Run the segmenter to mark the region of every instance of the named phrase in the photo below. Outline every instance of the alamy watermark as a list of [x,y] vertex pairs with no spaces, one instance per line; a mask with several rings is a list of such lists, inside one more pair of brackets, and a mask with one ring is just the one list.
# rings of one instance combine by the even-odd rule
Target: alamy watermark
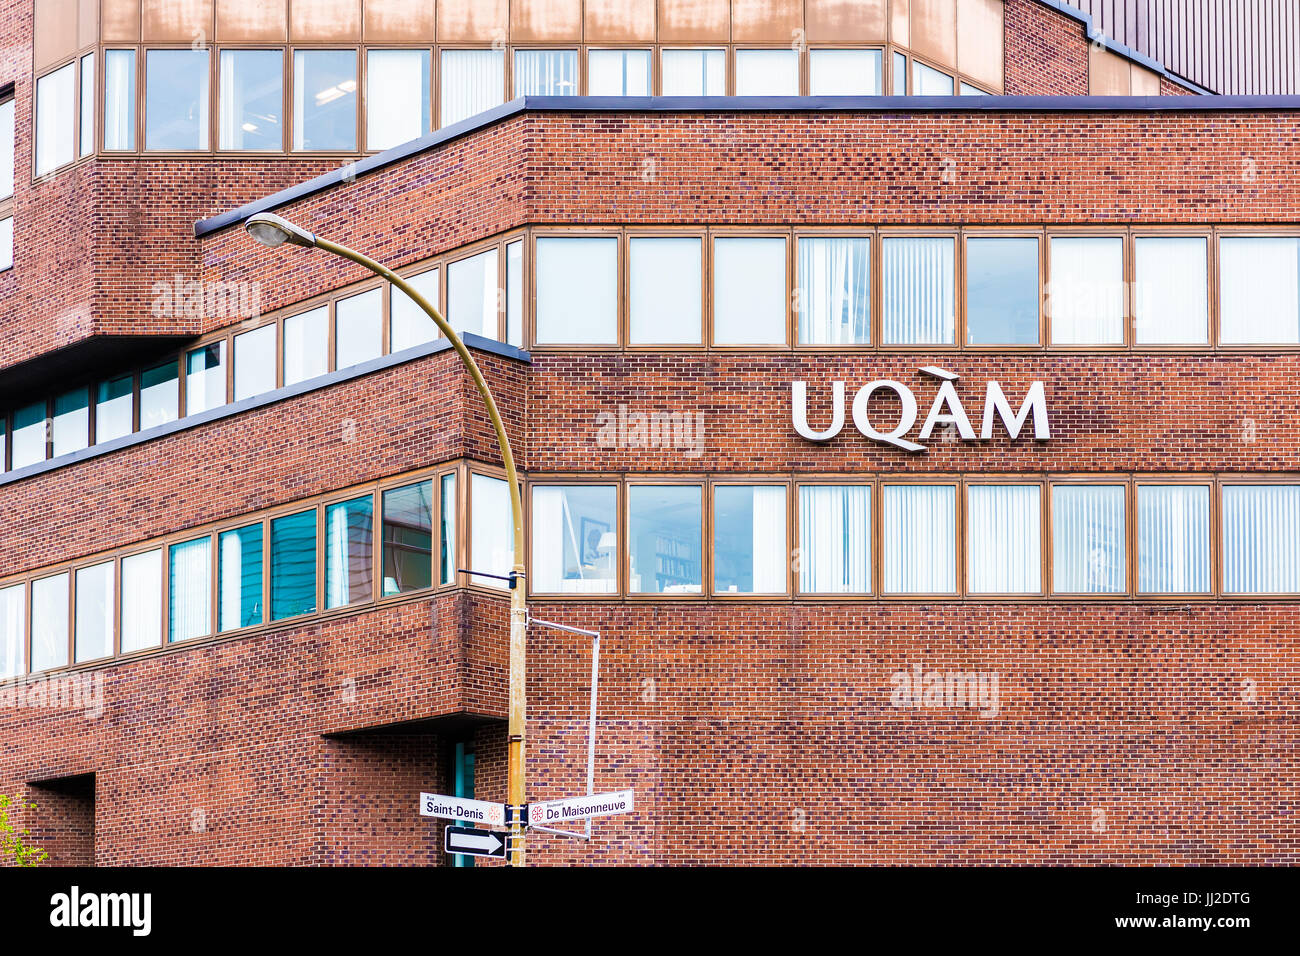
[[235,282],[191,280],[177,273],[171,280],[155,282],[151,288],[152,299],[151,312],[157,318],[212,318],[247,321],[261,319],[261,282]]
[[703,412],[667,412],[663,411],[647,412],[629,411],[627,406],[619,405],[617,411],[598,412],[596,446],[603,450],[630,448],[635,449],[668,449],[682,452],[687,458],[698,458],[703,454],[705,429]]
[[896,671],[890,676],[892,705],[899,708],[928,709],[960,708],[977,710],[980,717],[994,718],[999,712],[999,674],[995,671],[958,671],[929,669],[918,663],[907,670]]
[[0,709],[44,709],[81,710],[87,718],[98,719],[104,714],[103,674],[101,670],[93,673],[74,674],[40,678],[33,678],[17,683],[0,686]]

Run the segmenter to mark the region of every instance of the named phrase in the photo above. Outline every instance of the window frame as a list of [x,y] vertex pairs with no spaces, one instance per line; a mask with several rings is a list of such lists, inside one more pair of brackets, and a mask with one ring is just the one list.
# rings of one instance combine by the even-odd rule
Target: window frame
[[[795,277],[793,273],[794,244],[790,227],[753,227],[746,229],[724,226],[708,228],[705,277],[705,290],[709,306],[705,318],[707,333],[705,341],[710,350],[722,352],[779,352],[792,350],[792,337],[796,334],[794,329],[793,294]],[[716,321],[718,300],[716,281],[716,244],[719,239],[781,239],[784,244],[784,337],[781,343],[747,343],[727,344],[718,342]]]
[[[1157,603],[1182,602],[1211,603],[1221,598],[1221,571],[1220,540],[1222,532],[1219,483],[1214,475],[1201,472],[1161,473],[1133,473],[1131,480],[1131,496],[1132,516],[1130,524],[1131,586],[1133,597],[1140,602]],[[1205,591],[1194,592],[1142,591],[1140,587],[1140,488],[1162,486],[1198,486],[1207,488],[1207,587]]]
[[[1045,349],[1047,335],[1045,312],[1046,268],[1045,262],[1046,244],[1044,228],[1003,229],[965,228],[961,230],[958,272],[961,276],[957,319],[959,339],[963,351],[1005,353],[1039,352]],[[1032,239],[1036,241],[1037,277],[1037,337],[1035,343],[1007,344],[994,343],[976,344],[970,343],[970,291],[969,244],[971,240],[996,240],[1000,239]]]
[[528,575],[528,595],[549,602],[579,603],[623,599],[627,594],[623,556],[626,548],[625,481],[621,475],[584,475],[570,478],[548,475],[534,480],[521,480],[525,509],[525,552],[530,568],[535,566],[534,555],[535,541],[533,531],[533,493],[539,487],[581,487],[612,488],[615,494],[615,520],[613,529],[618,542],[614,557],[614,589],[606,592],[589,592],[543,591],[535,587],[536,579],[532,574]]
[[[702,592],[707,598],[728,601],[768,602],[789,600],[795,592],[797,585],[793,578],[793,548],[791,534],[796,518],[792,513],[793,503],[793,479],[786,476],[729,474],[724,477],[710,477],[707,482],[705,506],[706,544],[708,576],[702,583]],[[717,489],[730,487],[781,487],[784,492],[784,586],[781,591],[747,592],[718,591],[716,577],[716,529]]]
[[[991,473],[987,475],[964,475],[961,484],[962,537],[958,546],[964,552],[961,598],[993,599],[1000,603],[1019,603],[1042,600],[1049,593],[1051,584],[1049,577],[1053,570],[1049,554],[1051,544],[1047,509],[1050,505],[1047,492],[1048,482],[1039,474]],[[970,513],[972,487],[1003,487],[1007,486],[1032,487],[1037,489],[1039,540],[1038,554],[1039,586],[1038,591],[1022,592],[976,591],[971,586],[972,550],[974,543]]]
[[[709,479],[706,473],[672,475],[639,473],[624,475],[620,514],[623,537],[620,546],[620,573],[625,589],[625,598],[628,603],[684,602],[689,603],[706,601],[709,597],[709,589],[712,578],[711,542],[711,497],[708,489]],[[677,592],[631,591],[632,559],[630,534],[632,487],[690,487],[699,489],[701,514],[700,527],[700,586],[698,592]]]

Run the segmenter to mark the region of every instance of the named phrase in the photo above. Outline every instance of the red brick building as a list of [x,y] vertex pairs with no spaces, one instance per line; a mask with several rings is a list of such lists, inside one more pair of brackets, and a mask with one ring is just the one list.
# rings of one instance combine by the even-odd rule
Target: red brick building
[[[0,791],[36,802],[20,819],[55,862],[111,864],[444,864],[441,824],[417,814],[419,791],[505,799],[507,598],[490,574],[509,570],[510,533],[499,452],[481,401],[456,356],[411,302],[342,258],[252,242],[241,223],[266,210],[376,258],[412,280],[465,335],[501,406],[524,477],[530,613],[602,634],[596,790],[636,789],[636,812],[596,822],[590,843],[534,832],[529,863],[1293,863],[1300,580],[1300,402],[1293,387],[1300,343],[1300,102],[1288,97],[1222,97],[1098,32],[1089,16],[1056,0],[658,0],[501,2],[18,0],[5,6],[0,125],[12,125],[13,184],[0,206],[12,238],[0,285]],[[590,658],[585,638],[533,625],[528,639],[528,799],[584,792]]]

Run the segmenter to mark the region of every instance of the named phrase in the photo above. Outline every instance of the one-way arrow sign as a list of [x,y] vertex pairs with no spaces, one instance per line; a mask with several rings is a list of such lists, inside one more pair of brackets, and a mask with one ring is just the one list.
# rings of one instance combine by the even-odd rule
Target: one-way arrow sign
[[444,849],[447,853],[502,858],[506,858],[506,835],[492,831],[449,825],[445,831]]

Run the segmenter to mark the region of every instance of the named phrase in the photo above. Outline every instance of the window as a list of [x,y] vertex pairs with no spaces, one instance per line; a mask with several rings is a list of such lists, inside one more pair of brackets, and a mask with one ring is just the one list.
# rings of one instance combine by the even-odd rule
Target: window
[[794,49],[773,49],[737,50],[735,54],[736,74],[736,96],[797,96],[800,90],[799,75],[799,54]]
[[924,96],[951,96],[954,92],[954,81],[952,76],[932,68],[918,61],[913,60],[913,95]]
[[322,306],[307,312],[284,319],[283,348],[284,382],[286,386],[317,377],[328,373],[328,335],[329,323],[328,306]]
[[533,591],[541,593],[614,593],[617,589],[617,488],[609,485],[535,486],[532,492],[532,543]]
[[539,237],[536,241],[536,336],[538,344],[615,344],[618,340],[618,239],[611,236],[587,237]]
[[325,607],[334,608],[372,599],[373,593],[373,497],[367,496],[327,506],[325,512]]
[[514,74],[515,96],[569,96],[578,95],[577,52],[573,50],[516,50],[514,60]]
[[222,406],[226,401],[225,340],[189,351],[186,357],[186,414],[191,415]]
[[456,579],[457,568],[456,521],[457,511],[456,474],[444,474],[440,480],[440,540],[439,544],[441,576],[440,580],[442,584],[452,584]]
[[508,344],[523,348],[523,248],[524,244],[521,239],[506,244],[506,336]]
[[1053,588],[1056,593],[1107,594],[1121,593],[1127,590],[1125,491],[1124,485],[1057,485],[1052,488]]
[[772,594],[787,592],[788,549],[786,539],[786,488],[778,485],[721,485],[714,488],[713,573],[715,593]]
[[271,621],[276,621],[314,612],[317,608],[316,599],[316,512],[312,510],[276,518],[271,521],[270,552]]
[[448,265],[447,320],[459,335],[467,332],[498,340],[498,289],[499,285],[498,252],[495,247],[486,251],[452,263]]
[[0,588],[0,680],[14,677],[25,673],[26,613],[26,585],[19,584]]
[[276,326],[271,324],[234,336],[234,399],[237,401],[274,390],[276,386]]
[[94,152],[95,114],[95,54],[91,52],[80,58],[79,143],[78,154],[81,158]]
[[[474,473],[471,478],[471,544],[470,565],[471,569],[497,575],[508,575],[513,565],[513,550],[514,542],[511,505],[508,484],[505,480]],[[505,588],[508,582],[475,574],[471,583],[492,587]]]
[[459,122],[504,102],[504,49],[482,50],[443,50],[441,54],[440,123],[443,127]]
[[956,487],[951,485],[887,485],[882,485],[882,590],[887,594],[952,594],[956,592]]
[[36,80],[35,173],[41,176],[73,161],[75,157],[75,126],[76,118],[74,113],[76,65],[71,63]]
[[356,52],[351,50],[294,50],[294,151],[355,151],[357,140],[357,107]]
[[799,486],[799,590],[804,593],[870,594],[872,590],[871,534],[871,487],[867,485],[819,485]]
[[17,409],[13,415],[12,452],[12,468],[17,469],[46,460],[47,454],[47,406],[45,402],[39,402]]
[[162,645],[162,549],[155,549],[123,558],[121,564],[121,651],[125,653]]
[[89,391],[85,388],[80,388],[56,397],[54,401],[54,415],[52,421],[52,456],[57,457],[87,448],[89,444]]
[[[0,102],[0,200],[9,200],[14,194],[15,126],[15,102],[12,95]],[[8,213],[9,207],[6,203],[3,210]]]
[[885,345],[955,345],[955,239],[951,237],[886,237],[882,238],[883,295],[882,299],[883,321],[882,338]]
[[114,652],[115,636],[114,620],[116,611],[115,606],[114,561],[109,561],[76,570],[74,660],[78,663],[112,656]]
[[865,345],[871,343],[870,298],[870,238],[828,236],[824,237],[800,237],[797,242],[798,274],[798,341],[802,344],[827,345]]
[[723,49],[663,49],[661,55],[661,76],[662,96],[722,96],[726,94],[726,55]]
[[810,96],[846,95],[877,96],[882,93],[882,54],[880,50],[841,49],[816,49],[810,51],[809,60]]
[[146,50],[145,62],[145,148],[149,150],[208,150],[209,70],[208,50],[172,50]]
[[1300,485],[1224,485],[1223,490],[1223,590],[1225,594],[1288,594],[1300,592]]
[[697,485],[631,485],[628,489],[628,530],[629,568],[628,589],[630,593],[699,594],[702,589],[702,487]]
[[1263,237],[1222,237],[1219,243],[1221,322],[1221,341],[1225,344],[1300,344],[1300,237],[1267,236]]
[[1039,244],[1037,238],[1001,237],[967,238],[966,249],[967,324],[967,343],[973,345],[1036,345],[1039,341]]
[[218,558],[218,631],[224,632],[262,624],[263,560],[263,528],[261,522],[220,533],[217,540]]
[[179,381],[178,362],[172,361],[141,373],[140,416],[140,428],[143,430],[176,420],[178,416],[179,400]]
[[103,148],[107,151],[131,151],[135,149],[136,107],[135,50],[105,50],[104,128],[103,133]]
[[383,596],[429,588],[433,583],[432,512],[432,482],[427,481],[382,492],[382,524]]
[[13,216],[0,217],[0,272],[13,267]]
[[204,537],[171,546],[169,552],[168,602],[169,606],[169,642],[184,641],[209,634],[211,627],[211,538]]
[[649,50],[595,49],[588,52],[588,95],[599,96],[647,96],[651,94],[651,62]]
[[366,149],[371,150],[384,150],[418,138],[431,129],[431,98],[430,55],[428,50],[368,50],[366,56],[367,95],[366,104]]
[[1135,341],[1139,344],[1203,344],[1208,342],[1207,241],[1205,237],[1136,237],[1134,241],[1134,323]]
[[983,90],[964,81],[960,83],[959,93],[963,96],[968,96],[989,95]]
[[998,594],[1038,594],[1042,592],[1041,491],[1037,484],[990,484],[968,486],[968,590],[973,593]]
[[730,237],[714,239],[714,310],[713,341],[720,345],[777,345],[786,343],[786,242],[784,238],[752,237]]
[[629,293],[628,298],[630,343],[635,344],[700,344],[702,340],[703,283],[702,278],[702,239],[698,237],[631,237],[628,242]]
[[896,96],[903,96],[907,94],[907,58],[903,53],[894,52],[892,58],[892,93]]
[[97,388],[95,415],[95,433],[96,443],[100,444],[131,434],[133,427],[134,377],[127,375],[119,378],[100,383]]
[[35,672],[64,666],[68,664],[70,612],[69,574],[67,572],[33,581],[31,587],[31,669]]
[[283,149],[283,54],[278,50],[222,50],[220,54],[219,120],[219,148],[225,150],[265,150],[278,151]]
[[1052,343],[1058,345],[1121,345],[1124,341],[1125,292],[1124,287],[1124,239],[1118,236],[1100,237],[1053,237],[1049,239],[1049,276],[1048,312]]
[[1138,593],[1206,593],[1210,590],[1209,527],[1209,487],[1205,485],[1139,485],[1137,489],[1138,535]]
[[[393,286],[390,302],[390,324],[391,352],[396,353],[434,340],[439,337],[439,330],[433,319],[400,289]],[[404,277],[407,282],[436,309],[439,301],[439,270],[435,268],[412,276]]]
[[335,305],[336,368],[340,370],[382,356],[382,288],[376,288],[339,300]]

